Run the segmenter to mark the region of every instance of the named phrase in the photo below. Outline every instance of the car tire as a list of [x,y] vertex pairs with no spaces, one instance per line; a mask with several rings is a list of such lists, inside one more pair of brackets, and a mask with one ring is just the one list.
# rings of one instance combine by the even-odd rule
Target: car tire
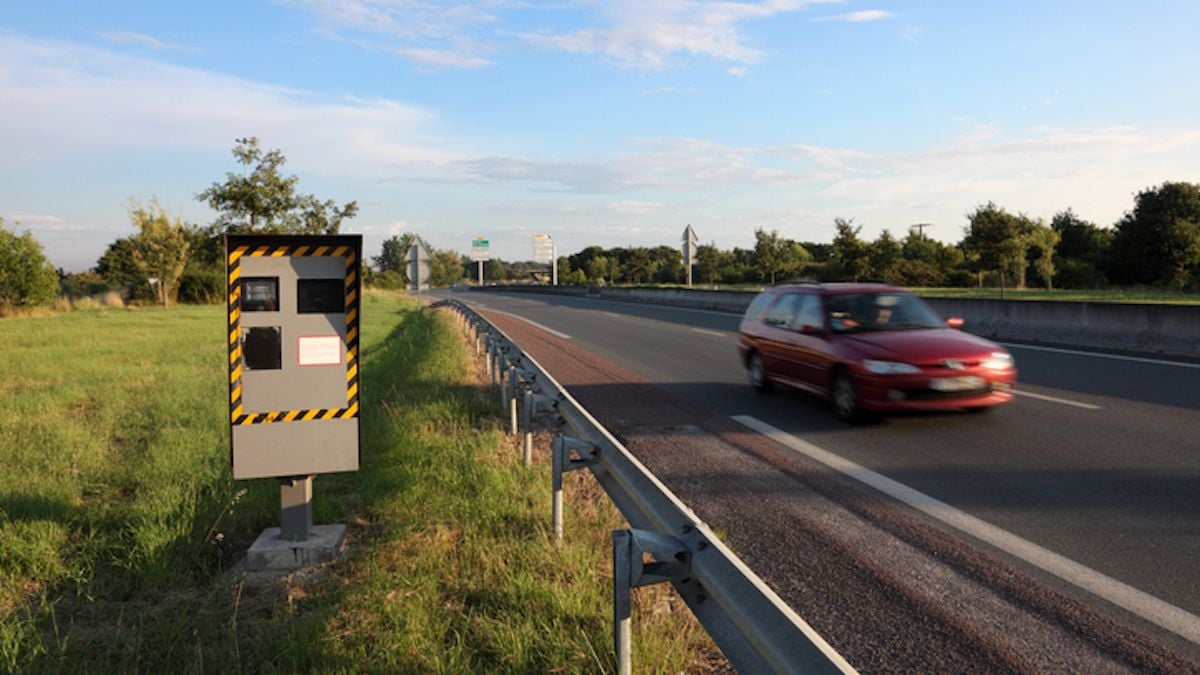
[[761,357],[756,351],[750,355],[748,360],[747,369],[749,381],[753,389],[760,393],[767,393],[772,390],[773,384],[767,376]]
[[862,421],[864,416],[860,403],[857,387],[851,374],[845,370],[839,370],[834,376],[830,394],[830,401],[836,415],[844,421],[854,423]]

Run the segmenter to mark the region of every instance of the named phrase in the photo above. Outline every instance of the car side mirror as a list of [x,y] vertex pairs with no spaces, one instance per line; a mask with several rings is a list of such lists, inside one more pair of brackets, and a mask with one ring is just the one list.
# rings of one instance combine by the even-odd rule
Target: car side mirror
[[951,317],[946,319],[946,324],[949,328],[956,329],[962,329],[965,324],[965,320],[960,317]]

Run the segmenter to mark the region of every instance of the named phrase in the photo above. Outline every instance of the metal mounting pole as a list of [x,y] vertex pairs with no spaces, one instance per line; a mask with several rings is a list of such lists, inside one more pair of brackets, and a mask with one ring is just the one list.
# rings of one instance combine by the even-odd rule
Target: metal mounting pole
[[532,463],[532,437],[533,433],[532,429],[534,416],[535,399],[535,395],[531,389],[526,389],[523,399],[524,425],[523,452],[523,460],[526,467],[530,467]]
[[[690,553],[681,541],[671,536],[645,530],[628,529],[613,531],[613,572],[614,644],[618,675],[631,675],[631,588],[672,581],[680,581],[690,576],[691,564]],[[651,555],[652,561],[645,562],[646,553]]]
[[281,519],[280,539],[297,542],[307,540],[313,528],[312,501],[314,476],[280,477]]

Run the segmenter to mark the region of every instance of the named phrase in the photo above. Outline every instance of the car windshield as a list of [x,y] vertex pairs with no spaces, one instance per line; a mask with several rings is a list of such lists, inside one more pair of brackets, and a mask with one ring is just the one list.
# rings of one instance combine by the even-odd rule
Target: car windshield
[[943,321],[922,301],[911,293],[894,291],[829,295],[825,299],[826,313],[832,330],[839,333],[887,331],[938,328],[944,327]]

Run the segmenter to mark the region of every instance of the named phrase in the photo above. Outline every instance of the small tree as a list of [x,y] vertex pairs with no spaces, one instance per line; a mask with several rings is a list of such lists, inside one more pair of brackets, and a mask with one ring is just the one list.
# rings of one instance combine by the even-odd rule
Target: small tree
[[59,291],[59,276],[55,268],[46,258],[40,245],[28,230],[19,236],[5,227],[4,220],[0,217],[0,306],[17,307],[30,307],[48,303],[56,297]]
[[835,226],[837,234],[832,243],[831,261],[836,274],[841,275],[845,279],[855,281],[859,280],[867,276],[871,267],[870,254],[870,246],[858,236],[862,227],[855,227],[852,219],[835,218]]
[[139,271],[156,285],[156,295],[164,308],[168,307],[176,292],[188,258],[189,242],[183,221],[178,217],[173,221],[155,198],[146,208],[131,198],[129,209],[130,219],[139,232],[133,237],[132,258]]
[[902,246],[886,228],[875,241],[870,244],[869,251],[869,258],[871,265],[872,274],[879,279],[891,283],[899,283],[901,279],[899,265],[902,258]]
[[296,176],[282,177],[279,172],[286,159],[278,149],[263,152],[256,137],[237,139],[233,154],[243,166],[242,174],[228,172],[224,183],[215,183],[195,197],[220,213],[215,225],[224,232],[319,234],[337,234],[342,220],[355,217],[358,205],[353,200],[339,208],[333,200],[320,201],[313,195],[295,194]]
[[1034,267],[1047,290],[1053,290],[1053,279],[1055,272],[1054,256],[1056,247],[1061,239],[1061,235],[1053,229],[1039,222],[1031,230],[1025,237],[1030,249],[1036,253],[1036,258],[1033,263]]
[[1028,244],[1026,236],[1034,224],[1026,217],[1013,215],[989,201],[969,215],[969,224],[963,245],[966,250],[975,257],[981,270],[998,270],[1000,277],[1002,296],[1010,278],[1014,278],[1016,288],[1023,288]]
[[755,228],[755,252],[756,266],[762,279],[772,285],[776,283],[777,275],[784,271],[787,266],[787,260],[789,249],[788,243],[780,237],[777,230],[773,230],[769,233],[760,228]]

